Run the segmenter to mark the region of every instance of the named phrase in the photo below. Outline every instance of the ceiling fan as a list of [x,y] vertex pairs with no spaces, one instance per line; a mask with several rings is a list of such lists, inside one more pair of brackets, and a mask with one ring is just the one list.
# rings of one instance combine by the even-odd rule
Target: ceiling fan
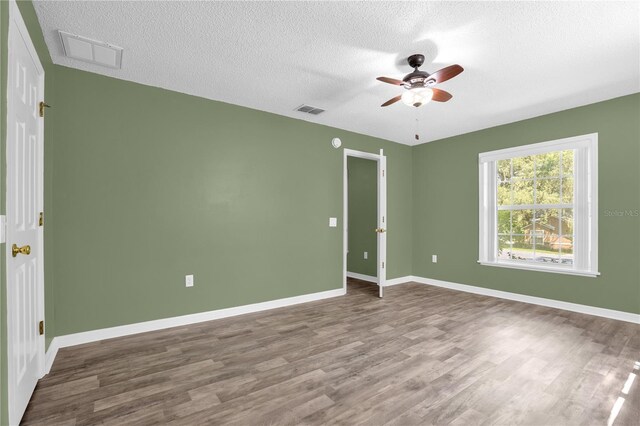
[[424,55],[420,54],[415,54],[408,57],[408,64],[415,70],[408,74],[401,80],[385,77],[378,77],[377,80],[394,85],[402,86],[407,90],[401,95],[399,95],[385,102],[380,106],[385,107],[395,103],[401,99],[407,106],[419,107],[431,101],[446,102],[452,98],[451,94],[443,90],[432,87],[459,75],[464,69],[459,65],[452,65],[430,74],[424,71],[417,70],[424,62]]

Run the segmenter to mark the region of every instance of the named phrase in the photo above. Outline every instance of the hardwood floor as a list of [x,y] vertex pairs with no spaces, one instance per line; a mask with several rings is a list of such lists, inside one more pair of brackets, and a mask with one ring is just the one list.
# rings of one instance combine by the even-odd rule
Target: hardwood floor
[[110,340],[60,350],[51,373],[40,382],[25,415],[24,424],[236,424],[241,425],[316,424],[420,425],[439,424],[529,424],[534,425],[607,424],[617,400],[623,402],[614,424],[637,424],[640,417],[640,378],[628,384],[640,371],[640,326],[634,324],[416,284],[394,286],[385,291],[385,299],[377,299],[374,285],[351,280],[347,296],[259,313]]

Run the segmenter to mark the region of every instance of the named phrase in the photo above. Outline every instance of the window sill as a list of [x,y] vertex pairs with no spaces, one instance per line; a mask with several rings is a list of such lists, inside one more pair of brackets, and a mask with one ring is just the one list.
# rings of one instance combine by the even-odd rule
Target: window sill
[[600,272],[582,271],[573,269],[534,265],[528,264],[515,264],[500,262],[492,262],[478,261],[479,264],[486,266],[499,267],[504,268],[537,271],[555,273],[591,277],[596,277],[600,275]]

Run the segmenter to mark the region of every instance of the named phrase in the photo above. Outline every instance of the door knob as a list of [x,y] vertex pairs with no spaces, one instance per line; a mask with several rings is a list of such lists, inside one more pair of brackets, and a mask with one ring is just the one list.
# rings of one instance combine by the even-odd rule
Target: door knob
[[31,253],[31,249],[30,245],[26,245],[21,247],[19,247],[15,244],[13,244],[12,247],[12,256],[15,257],[19,254],[28,255]]
[[380,233],[382,233],[386,232],[386,229],[382,228],[377,228],[376,227],[375,232]]

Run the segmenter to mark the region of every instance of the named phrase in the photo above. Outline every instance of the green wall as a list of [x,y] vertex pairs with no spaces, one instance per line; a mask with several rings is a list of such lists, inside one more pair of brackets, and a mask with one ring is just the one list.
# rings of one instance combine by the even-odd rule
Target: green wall
[[[607,211],[640,210],[640,93],[607,101],[420,145],[413,149],[414,229],[413,275],[430,278],[635,313],[640,313],[640,216],[609,216]],[[482,152],[585,134],[599,133],[599,263],[600,277],[590,278],[533,271],[515,270],[478,265],[478,154]],[[431,254],[438,254],[438,264],[431,263]]]
[[[55,327],[58,335],[211,310],[341,288],[342,254],[342,149],[333,149],[330,139],[340,137],[345,148],[376,152],[383,148],[388,158],[389,210],[389,278],[411,275],[411,147],[276,115],[60,67],[54,67],[55,87],[59,97],[54,116],[48,123],[54,130],[53,177],[55,192],[55,240],[47,255],[53,258],[52,270],[55,281]],[[195,274],[195,287],[184,286],[184,274]],[[339,226],[331,229],[327,224],[330,216],[339,217]]]
[[[377,257],[377,236],[374,230],[377,226],[377,165],[375,161],[353,157],[348,157],[347,163],[348,167],[348,240],[347,271],[377,277],[376,261]],[[364,259],[364,251],[368,252],[368,259]]]

